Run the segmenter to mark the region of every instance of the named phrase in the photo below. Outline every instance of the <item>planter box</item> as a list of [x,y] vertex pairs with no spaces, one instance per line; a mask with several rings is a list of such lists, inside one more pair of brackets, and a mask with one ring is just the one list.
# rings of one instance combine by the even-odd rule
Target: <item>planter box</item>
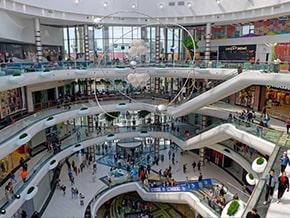
[[260,173],[262,173],[264,170],[267,164],[267,162],[265,158],[263,158],[264,160],[265,161],[261,164],[257,164],[257,161],[260,157],[256,158],[252,163],[252,168],[255,172]]
[[234,215],[230,216],[227,214],[228,210],[229,207],[233,200],[229,202],[228,202],[222,211],[221,217],[224,218],[238,218],[242,217],[242,215],[244,211],[245,207],[243,202],[239,200],[237,200],[239,204],[239,207],[237,211]]
[[112,141],[116,139],[116,136],[114,135],[109,135],[104,139],[107,141]]
[[54,118],[49,120],[46,119],[44,123],[46,127],[47,126],[54,126],[56,123],[56,118],[52,117]]
[[[51,160],[49,166],[48,165],[48,170],[52,170],[52,169],[56,168],[59,162],[56,160]],[[52,162],[53,162],[53,163],[52,164]]]
[[77,113],[80,115],[85,115],[89,113],[90,112],[89,108],[85,109],[80,109]]
[[8,80],[10,81],[8,82],[15,83],[22,83],[20,82],[24,81],[25,77],[23,75],[17,76],[15,76],[11,75]]
[[116,109],[120,110],[124,110],[128,109],[128,105],[124,104],[118,104],[117,106],[116,104]]
[[[36,195],[38,191],[38,187],[34,186],[31,186],[31,187],[27,189],[25,197],[25,201],[26,199],[27,201],[31,199]],[[27,194],[28,190],[32,187],[34,188],[32,192],[28,193]]]
[[147,132],[140,132],[139,135],[141,137],[149,137],[151,135]]
[[249,177],[249,173],[247,174],[246,175],[246,180],[249,185],[255,185],[256,183],[256,179],[254,179],[256,178],[252,179]]
[[43,78],[48,78],[52,76],[52,72],[50,71],[46,71],[48,72],[39,72],[39,76]]
[[80,144],[76,144],[72,149],[73,152],[77,152],[83,149],[83,146]]
[[114,71],[120,73],[128,73],[130,69],[128,68],[115,68]]
[[31,137],[28,133],[27,136],[23,138],[20,139],[18,136],[18,140],[16,142],[17,145],[20,146],[25,144],[31,140]]
[[155,72],[158,73],[164,73],[168,72],[168,69],[166,68],[155,68]]

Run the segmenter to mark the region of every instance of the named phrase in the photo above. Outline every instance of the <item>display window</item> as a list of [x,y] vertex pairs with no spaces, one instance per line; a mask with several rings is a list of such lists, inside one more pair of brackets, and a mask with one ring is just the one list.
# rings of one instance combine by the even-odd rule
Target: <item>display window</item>
[[254,107],[255,91],[255,87],[253,86],[251,86],[236,93],[236,97],[235,104],[237,105],[244,106],[249,108],[253,108]]
[[9,115],[11,115],[17,112],[25,109],[24,105],[25,99],[22,88],[14,88],[16,89],[5,90],[7,91],[0,92],[0,101],[1,111],[0,115],[2,119],[3,118]]

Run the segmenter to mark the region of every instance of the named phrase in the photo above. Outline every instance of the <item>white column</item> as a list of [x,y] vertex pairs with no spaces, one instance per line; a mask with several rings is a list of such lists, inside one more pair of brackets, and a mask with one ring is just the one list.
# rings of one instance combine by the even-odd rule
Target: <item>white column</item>
[[156,63],[159,63],[160,61],[160,26],[156,26],[156,30],[155,43],[155,59]]
[[86,23],[84,26],[84,40],[85,56],[85,60],[86,62],[89,61],[89,46],[88,31],[88,26]]
[[212,37],[211,28],[211,23],[207,23],[206,26],[206,41],[205,56],[205,61],[207,64],[210,60],[210,56],[211,44],[211,35]]
[[34,21],[34,33],[35,37],[36,51],[36,56],[40,63],[42,61],[43,55],[42,48],[41,37],[40,22],[39,18],[35,18]]

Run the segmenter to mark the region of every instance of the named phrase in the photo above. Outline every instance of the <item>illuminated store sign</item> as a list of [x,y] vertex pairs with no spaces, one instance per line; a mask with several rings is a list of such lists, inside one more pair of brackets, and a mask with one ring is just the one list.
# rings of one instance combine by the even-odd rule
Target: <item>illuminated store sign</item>
[[227,47],[226,46],[225,51],[237,51],[248,50],[247,46],[243,47],[235,46],[230,46],[232,47]]
[[290,87],[286,86],[277,86],[271,85],[270,88],[274,88],[286,90],[290,90]]

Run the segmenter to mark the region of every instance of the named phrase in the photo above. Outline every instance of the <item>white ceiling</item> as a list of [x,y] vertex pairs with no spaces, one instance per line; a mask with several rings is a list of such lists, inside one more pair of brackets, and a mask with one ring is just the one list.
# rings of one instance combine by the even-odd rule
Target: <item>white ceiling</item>
[[[220,0],[219,4],[216,0],[78,0],[78,4],[74,2],[77,0],[0,0],[0,8],[14,13],[18,13],[27,18],[40,17],[42,24],[59,25],[71,25],[89,23],[93,23],[94,18],[99,17],[107,17],[104,20],[105,23],[125,25],[143,25],[152,22],[158,22],[163,24],[174,23],[178,23],[182,25],[198,25],[208,23],[222,24],[235,23],[243,23],[286,15],[290,15],[290,0]],[[135,4],[135,8],[131,7]],[[163,4],[163,8],[159,7]],[[189,3],[192,6],[188,7]]]

